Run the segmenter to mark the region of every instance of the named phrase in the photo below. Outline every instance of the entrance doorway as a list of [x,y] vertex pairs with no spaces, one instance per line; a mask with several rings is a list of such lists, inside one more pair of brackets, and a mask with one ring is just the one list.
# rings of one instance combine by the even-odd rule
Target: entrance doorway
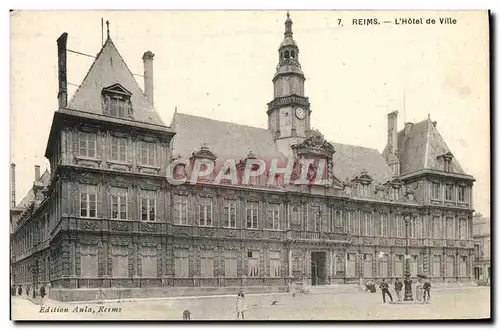
[[326,252],[311,252],[311,285],[322,285],[326,284]]

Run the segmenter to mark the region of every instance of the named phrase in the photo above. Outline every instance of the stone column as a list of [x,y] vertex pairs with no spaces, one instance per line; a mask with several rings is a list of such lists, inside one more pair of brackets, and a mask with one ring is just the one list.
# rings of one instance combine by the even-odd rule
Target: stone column
[[293,275],[293,258],[291,246],[289,246],[288,249],[288,276],[292,277]]

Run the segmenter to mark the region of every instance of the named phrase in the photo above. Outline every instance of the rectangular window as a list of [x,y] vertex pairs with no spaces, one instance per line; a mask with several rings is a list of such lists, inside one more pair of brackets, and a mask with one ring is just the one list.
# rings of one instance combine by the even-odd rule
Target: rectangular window
[[112,116],[123,118],[127,118],[128,116],[131,105],[127,97],[119,95],[107,95],[104,100],[105,104],[105,113],[106,113]]
[[[80,261],[81,277],[94,278],[98,278],[98,249],[96,245],[92,245],[80,244]],[[50,264],[47,258],[47,269]],[[49,273],[49,271],[46,272]]]
[[342,211],[338,210],[336,210],[332,207],[330,210],[331,212],[331,216],[330,231],[334,232],[334,228],[341,228],[342,226]]
[[142,269],[142,277],[157,277],[158,273],[157,249],[158,248],[152,247],[144,247],[141,249]]
[[400,189],[398,188],[394,188],[394,200],[397,200],[395,201],[399,200],[400,196],[399,198],[400,194]]
[[446,217],[446,238],[449,239],[455,239],[454,226],[454,218],[452,217]]
[[364,253],[363,256],[363,276],[369,278],[373,277],[372,276],[373,270],[372,262],[373,258],[372,254]]
[[318,207],[312,207],[313,225],[313,231],[317,232],[321,231],[321,209]]
[[251,277],[258,277],[260,273],[259,261],[260,255],[259,251],[248,251],[248,276]]
[[175,277],[180,278],[184,278],[189,277],[189,253],[188,249],[177,249],[175,250],[174,251],[174,259]]
[[436,238],[443,238],[442,228],[441,223],[441,217],[439,216],[434,216],[433,219],[433,227],[432,225],[433,231],[433,237]]
[[387,237],[388,235],[388,214],[386,214],[382,213],[381,215],[380,213],[380,236],[383,237]]
[[360,187],[360,193],[361,197],[369,197],[369,185],[365,184],[361,184]]
[[224,203],[224,227],[231,228],[236,228],[236,201],[234,200],[225,200]]
[[459,263],[459,276],[461,276],[463,277],[467,275],[467,257],[465,256],[460,256]]
[[460,219],[459,220],[459,231],[460,239],[467,239],[467,223],[466,219],[462,218]]
[[214,251],[212,250],[202,250],[200,254],[200,271],[201,277],[208,278],[213,278],[215,275],[214,270],[215,272]]
[[247,202],[246,211],[246,228],[254,229],[258,228],[258,202]]
[[440,183],[432,183],[432,198],[435,199],[439,199],[440,197],[440,190],[441,188]]
[[446,200],[450,201],[454,200],[453,191],[454,193],[453,185],[449,184],[447,184],[445,188],[445,196]]
[[187,206],[188,204],[188,200],[187,196],[181,195],[174,195],[174,222],[175,224],[186,225],[188,224],[188,216],[187,212],[188,210]]
[[113,246],[111,250],[112,256],[112,276],[116,278],[125,278],[129,276],[128,265],[129,258],[128,251],[128,246]]
[[458,189],[458,201],[463,202],[465,202],[465,195],[466,187],[462,186],[459,186]]
[[403,255],[398,255],[396,256],[395,267],[395,275],[399,277],[402,277],[403,275],[404,257]]
[[270,262],[270,272],[269,276],[272,277],[280,277],[281,275],[280,271],[281,265],[281,263],[280,252],[275,251],[271,251],[269,254]]
[[279,204],[268,204],[268,228],[276,230],[279,230],[280,228],[279,210],[280,206]]
[[155,148],[156,146],[154,142],[148,142],[142,141],[141,144],[141,163],[145,165],[155,166],[157,164],[155,163],[156,155]]
[[200,197],[198,207],[199,205],[199,225],[202,226],[212,226],[212,198],[208,198]]
[[97,187],[93,185],[80,185],[80,217],[95,218],[97,217],[96,213],[97,199]]
[[113,136],[111,138],[111,160],[123,162],[127,162],[127,138],[121,138]]
[[364,235],[367,236],[373,236],[373,231],[374,227],[372,221],[373,217],[371,212],[364,212]]
[[229,251],[225,251],[225,277],[237,277],[237,251],[235,250],[227,250]]
[[141,191],[141,220],[144,221],[156,221],[156,192],[154,191]]
[[379,256],[380,272],[379,276],[383,277],[387,277],[388,275],[388,271],[389,267],[388,266],[389,264],[388,259],[388,255],[386,254],[384,254]]
[[477,261],[480,257],[480,249],[479,244],[474,244],[474,256]]
[[354,277],[356,273],[356,254],[354,253],[349,253],[347,254],[346,271],[346,276],[349,277]]
[[413,277],[417,276],[418,270],[418,257],[417,255],[413,255],[411,261],[411,274]]
[[93,158],[97,157],[96,156],[96,139],[97,135],[96,133],[86,132],[79,132],[79,156]]
[[347,216],[348,214],[348,225],[349,231],[352,235],[353,234],[355,233],[355,211],[353,210],[349,210]]
[[119,188],[113,187],[110,189],[111,197],[111,218],[114,219],[127,220],[127,188]]
[[446,276],[455,276],[455,260],[454,256],[452,256],[448,255],[447,257],[446,255]]

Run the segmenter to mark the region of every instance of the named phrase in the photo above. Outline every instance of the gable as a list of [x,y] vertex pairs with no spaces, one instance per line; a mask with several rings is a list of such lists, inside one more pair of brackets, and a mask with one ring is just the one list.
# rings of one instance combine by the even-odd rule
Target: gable
[[103,94],[109,93],[110,94],[118,94],[127,96],[131,96],[132,94],[131,92],[124,88],[121,84],[117,83],[107,87],[103,88],[102,93]]
[[129,94],[134,115],[134,121],[142,122],[164,126],[165,125],[150,102],[146,98],[142,90],[132,74],[110,38],[108,38],[90,68],[86,76],[67,106],[71,109],[98,114],[103,114],[102,108],[101,95],[104,90],[119,92]]
[[[421,122],[413,124],[411,130],[405,133],[404,129],[398,132],[398,150],[397,155],[400,161],[400,171],[402,175],[415,172],[424,169],[443,171],[444,167],[443,161],[441,156],[451,152],[444,140],[431,120],[427,119]],[[465,174],[457,160],[452,157],[450,168],[452,173]]]

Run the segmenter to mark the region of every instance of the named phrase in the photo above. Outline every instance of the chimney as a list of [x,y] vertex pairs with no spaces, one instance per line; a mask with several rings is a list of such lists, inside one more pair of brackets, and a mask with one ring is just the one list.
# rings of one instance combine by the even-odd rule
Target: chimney
[[413,123],[409,122],[408,122],[406,123],[405,124],[405,128],[404,130],[406,136],[411,130],[413,125]]
[[40,179],[40,167],[39,165],[35,165],[35,182],[38,182]]
[[58,57],[58,78],[59,82],[58,97],[58,104],[59,108],[66,108],[67,104],[67,38],[68,34],[64,33],[57,39]]
[[153,67],[153,62],[154,54],[150,51],[148,51],[143,54],[142,60],[143,58],[144,72],[144,92],[146,97],[153,106],[154,104],[154,90]]
[[395,155],[397,152],[397,118],[398,112],[397,110],[393,112],[392,112],[387,115],[388,117],[388,141],[387,143],[390,151],[392,151]]
[[16,196],[16,189],[15,170],[15,165],[13,162],[11,165],[11,206],[13,209],[16,205],[15,194]]

